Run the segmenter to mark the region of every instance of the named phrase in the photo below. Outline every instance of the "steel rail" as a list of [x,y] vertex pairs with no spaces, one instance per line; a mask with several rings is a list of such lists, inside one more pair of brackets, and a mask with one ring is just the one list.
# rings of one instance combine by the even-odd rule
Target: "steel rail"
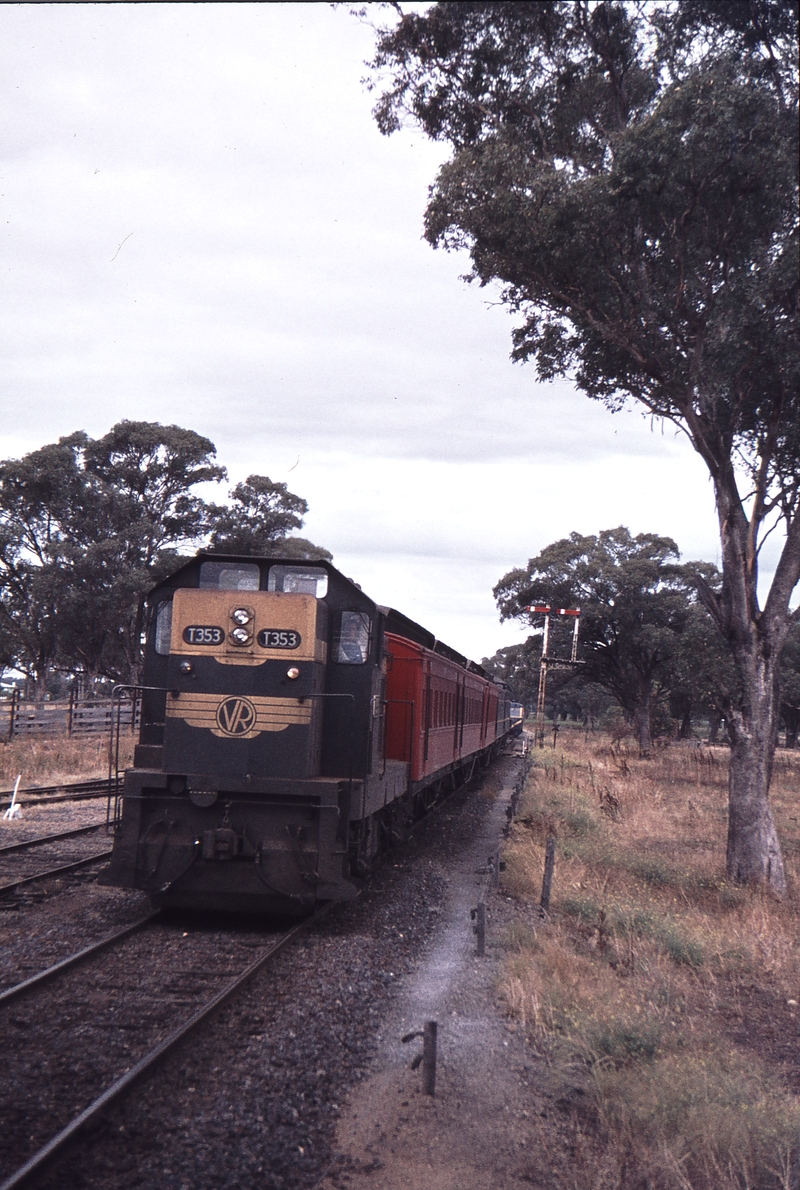
[[[105,798],[108,796],[108,787],[106,782],[104,788],[95,792],[80,792],[69,794],[50,795],[36,798],[26,798],[24,805],[30,807],[36,807],[48,804]],[[4,807],[0,805],[0,811]]]
[[10,883],[0,885],[0,895],[14,890],[27,884],[53,876],[56,876],[107,858],[112,855],[112,850],[108,849],[92,856],[29,876]]
[[282,950],[299,934],[318,921],[332,906],[328,903],[310,917],[290,930],[273,944],[238,976],[185,1022],[171,1033],[107,1089],[13,1174],[0,1184],[0,1190],[18,1190],[45,1167],[84,1127],[98,1116],[112,1103],[170,1052],[177,1044],[230,998],[270,959]]
[[105,820],[86,826],[46,836],[41,836],[22,842],[6,845],[0,847],[0,856],[40,844],[53,842],[90,832],[106,825]]
[[[35,805],[53,800],[52,795],[57,795],[59,799],[70,800],[81,797],[97,797],[104,796],[108,790],[109,778],[105,777],[70,783],[61,782],[53,785],[22,788],[18,790],[17,797],[24,796],[35,800]],[[9,803],[14,790],[2,790],[0,794],[0,799],[8,799]]]
[[161,916],[161,910],[157,910],[132,924],[108,935],[101,940],[66,958],[0,993],[0,1005],[8,1003],[60,973],[78,964],[116,942],[136,932],[146,925],[151,924]]
[[[105,780],[103,788],[93,792],[79,792],[68,794],[49,795],[35,798],[26,798],[25,805],[29,807],[36,807],[48,804],[105,798],[108,796],[108,784]],[[0,804],[0,809],[4,808]]]

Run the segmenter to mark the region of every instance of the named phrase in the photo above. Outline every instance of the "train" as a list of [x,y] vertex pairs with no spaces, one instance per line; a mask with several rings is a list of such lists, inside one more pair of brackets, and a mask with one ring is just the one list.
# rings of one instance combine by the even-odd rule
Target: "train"
[[139,732],[131,769],[113,772],[109,806],[114,846],[104,884],[145,891],[155,906],[300,915],[321,902],[351,900],[381,851],[406,836],[414,821],[496,755],[514,727],[506,688],[403,613],[376,603],[328,561],[307,562],[278,557],[225,556],[201,552],[147,594],[141,686],[132,691],[139,702]]
[[511,702],[509,706],[509,711],[511,722],[511,735],[516,738],[522,737],[526,715],[526,710],[525,705],[517,702]]

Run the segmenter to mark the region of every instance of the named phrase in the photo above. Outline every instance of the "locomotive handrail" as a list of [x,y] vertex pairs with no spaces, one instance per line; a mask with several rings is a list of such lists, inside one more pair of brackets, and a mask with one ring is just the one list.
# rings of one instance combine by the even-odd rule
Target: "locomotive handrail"
[[[109,765],[107,811],[106,826],[115,830],[119,823],[119,759],[120,737],[120,714],[123,692],[128,691],[132,692],[132,702],[131,725],[135,725],[135,707],[144,692],[170,693],[170,687],[150,686],[132,684],[117,684],[112,688],[111,701],[112,706],[109,745]],[[111,804],[113,797],[114,803],[113,816]]]

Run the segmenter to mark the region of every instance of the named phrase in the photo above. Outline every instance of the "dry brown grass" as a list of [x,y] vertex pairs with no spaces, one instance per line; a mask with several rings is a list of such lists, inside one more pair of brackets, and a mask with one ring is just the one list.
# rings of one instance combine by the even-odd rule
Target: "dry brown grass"
[[[0,787],[11,788],[18,774],[22,775],[22,786],[49,785],[64,781],[86,780],[107,775],[109,741],[105,732],[82,737],[54,736],[21,736],[0,745]],[[122,739],[121,763],[128,766],[132,763],[133,738],[124,732]]]
[[558,851],[550,917],[542,922],[531,912],[517,929],[501,987],[510,1013],[592,1106],[575,1120],[575,1156],[568,1175],[554,1174],[553,1187],[588,1190],[603,1186],[627,1190],[788,1190],[800,1186],[798,1070],[785,1039],[798,1040],[800,985],[796,883],[800,837],[797,796],[800,786],[800,757],[782,752],[776,766],[773,802],[793,891],[785,903],[728,884],[724,877],[727,761],[725,750],[672,746],[648,763],[611,744],[572,738],[562,731],[559,751],[537,750],[506,853],[505,887],[525,906],[539,900],[547,833],[558,835]]

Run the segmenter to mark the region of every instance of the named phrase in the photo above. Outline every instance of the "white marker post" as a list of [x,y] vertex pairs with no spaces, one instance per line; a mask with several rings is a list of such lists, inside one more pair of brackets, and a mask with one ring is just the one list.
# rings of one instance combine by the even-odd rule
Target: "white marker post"
[[10,820],[21,817],[21,806],[16,803],[17,794],[21,780],[21,774],[19,774],[16,779],[11,801],[9,808],[3,813],[3,820]]

